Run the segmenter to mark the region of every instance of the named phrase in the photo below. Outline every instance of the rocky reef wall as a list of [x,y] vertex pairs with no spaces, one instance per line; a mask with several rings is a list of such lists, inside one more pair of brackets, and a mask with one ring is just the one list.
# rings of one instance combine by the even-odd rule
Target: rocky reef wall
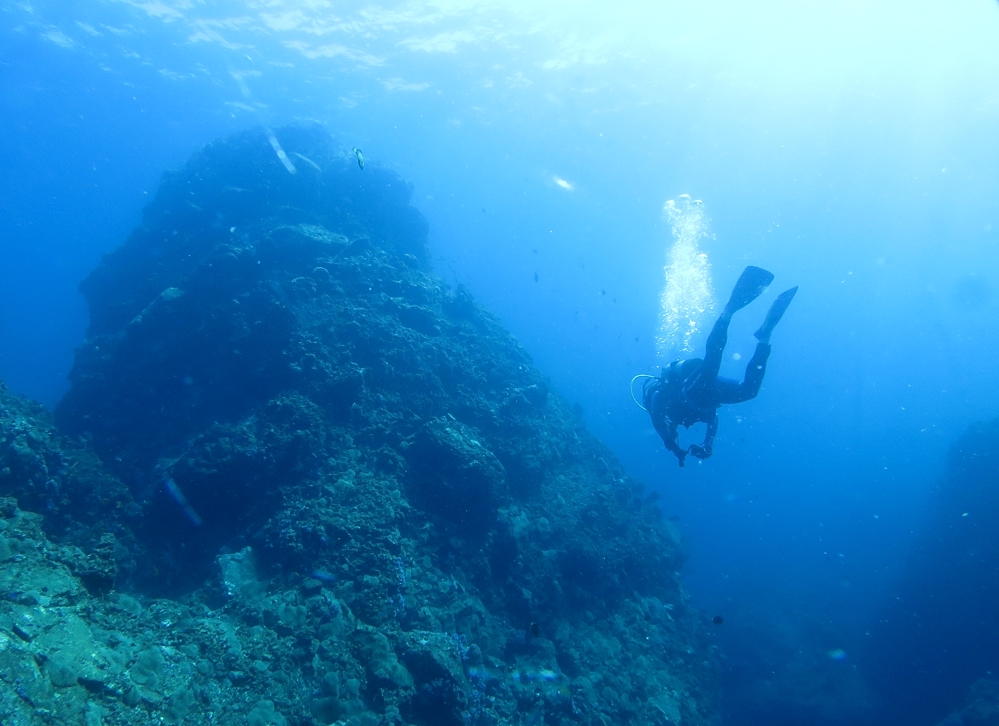
[[[425,220],[409,203],[411,187],[389,170],[358,165],[317,125],[274,130],[294,174],[278,158],[263,129],[213,143],[194,155],[184,170],[167,174],[140,227],[83,282],[92,322],[73,369],[71,389],[55,413],[62,437],[118,497],[91,517],[81,503],[55,525],[32,477],[0,477],[7,527],[21,544],[17,572],[48,571],[62,584],[58,602],[77,635],[65,635],[47,615],[57,601],[19,595],[0,607],[9,622],[6,653],[21,676],[0,680],[0,710],[34,724],[38,711],[111,724],[136,722],[449,726],[485,724],[706,724],[716,713],[714,654],[702,617],[687,607],[678,574],[684,555],[678,532],[553,391],[518,343],[465,289],[449,289],[429,268]],[[117,569],[103,588],[88,588],[58,552],[75,547],[85,559],[103,543]],[[55,646],[68,638],[93,643],[100,665]],[[21,429],[52,430],[36,409]],[[0,577],[17,577],[12,560],[0,558]]]

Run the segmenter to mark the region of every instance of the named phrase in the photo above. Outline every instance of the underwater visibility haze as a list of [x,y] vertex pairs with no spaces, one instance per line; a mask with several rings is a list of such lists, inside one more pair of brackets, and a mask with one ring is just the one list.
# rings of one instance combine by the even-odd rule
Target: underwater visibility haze
[[[999,725],[999,13],[995,0],[831,2],[389,2],[173,0],[0,1],[0,697],[2,724],[320,724],[437,726],[610,724]],[[671,454],[642,404],[641,390],[679,359],[703,358],[714,321],[733,312],[719,375],[741,380],[772,302],[798,287],[777,327],[758,397],[720,408],[709,458]],[[728,295],[748,267],[774,282],[727,311]],[[681,449],[704,442],[706,415],[677,434]]]

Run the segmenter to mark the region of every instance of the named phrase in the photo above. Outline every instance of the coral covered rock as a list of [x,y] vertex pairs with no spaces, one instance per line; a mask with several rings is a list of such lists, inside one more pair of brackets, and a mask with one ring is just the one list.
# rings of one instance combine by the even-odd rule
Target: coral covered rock
[[133,566],[130,550],[134,539],[127,524],[137,509],[127,488],[116,478],[107,473],[101,462],[85,443],[62,436],[57,432],[48,413],[42,406],[14,395],[0,382],[0,496],[13,498],[22,509],[46,515],[42,521],[47,534],[58,542],[74,546],[67,550],[68,563],[93,592],[102,593],[114,586],[120,568],[127,570]]
[[[92,321],[56,419],[67,433],[87,436],[107,466],[126,483],[142,510],[133,523],[138,564],[128,586],[180,609],[192,655],[168,639],[128,652],[128,680],[101,697],[133,700],[166,719],[200,723],[227,698],[246,695],[238,710],[248,723],[449,724],[702,724],[714,714],[713,657],[699,616],[686,606],[677,571],[684,559],[677,532],[557,395],[510,334],[462,288],[451,290],[429,269],[425,220],[409,203],[410,186],[388,170],[357,166],[319,126],[306,125],[274,131],[295,172],[285,167],[260,129],[211,144],[165,180],[138,230],[83,283]],[[161,688],[163,677],[188,672],[190,681]]]

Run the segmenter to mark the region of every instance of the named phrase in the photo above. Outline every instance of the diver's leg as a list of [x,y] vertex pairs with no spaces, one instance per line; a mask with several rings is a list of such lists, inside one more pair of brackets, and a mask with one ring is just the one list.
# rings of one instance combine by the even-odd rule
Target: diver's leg
[[743,272],[737,282],[726,305],[708,336],[704,360],[696,375],[696,380],[688,384],[687,391],[696,399],[705,400],[713,391],[720,367],[723,353],[727,340],[728,328],[733,314],[760,296],[773,279],[773,274],[761,268],[748,265]]
[[737,382],[730,379],[719,378],[716,383],[716,387],[719,403],[728,404],[739,403],[753,399],[758,395],[766,370],[767,361],[771,351],[771,345],[759,343],[752,357],[747,365],[743,382]]
[[715,390],[718,404],[726,404],[739,403],[747,399],[743,399],[742,382],[729,378],[720,376],[716,379]]
[[747,365],[742,388],[747,401],[748,400],[756,397],[758,393],[764,378],[768,359],[771,352],[771,345],[762,342],[757,344],[754,354]]
[[701,397],[713,388],[721,365],[723,352],[727,342],[727,334],[732,315],[728,312],[723,311],[714,325],[706,341],[705,354],[702,365],[698,369],[695,375],[695,379],[686,389],[696,397]]

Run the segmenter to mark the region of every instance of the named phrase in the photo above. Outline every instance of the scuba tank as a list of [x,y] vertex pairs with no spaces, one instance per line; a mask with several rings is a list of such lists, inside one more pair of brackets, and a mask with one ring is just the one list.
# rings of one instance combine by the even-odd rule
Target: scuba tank
[[[702,359],[695,358],[686,360],[674,360],[662,369],[662,374],[658,377],[647,374],[638,374],[631,379],[630,390],[633,400],[643,411],[648,411],[652,396],[665,385],[674,390],[678,398],[682,393],[682,386],[696,371],[703,362]],[[642,386],[642,403],[636,398],[634,390],[634,382],[639,379],[644,379]]]

